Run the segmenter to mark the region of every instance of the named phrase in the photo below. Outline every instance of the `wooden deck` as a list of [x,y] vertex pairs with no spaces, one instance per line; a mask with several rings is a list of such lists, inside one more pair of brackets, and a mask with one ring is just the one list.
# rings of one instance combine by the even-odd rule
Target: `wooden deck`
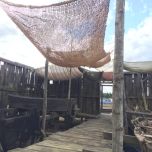
[[80,125],[79,125],[68,130],[63,132],[58,132],[53,134],[48,137],[43,141],[27,147],[25,148],[19,148],[12,150],[8,151],[11,152],[112,152],[112,142],[108,140],[104,140],[103,137],[103,131],[111,131],[111,126],[112,128],[111,122],[111,118],[109,115],[101,114],[101,116],[97,119],[92,119],[85,122]]

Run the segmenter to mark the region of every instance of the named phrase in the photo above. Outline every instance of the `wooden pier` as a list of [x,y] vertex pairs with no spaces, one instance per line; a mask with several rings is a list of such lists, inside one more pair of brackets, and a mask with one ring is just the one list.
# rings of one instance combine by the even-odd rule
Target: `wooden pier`
[[109,140],[107,140],[103,139],[103,132],[106,131],[111,131],[112,126],[111,121],[111,115],[101,114],[99,118],[95,119],[92,119],[84,122],[80,125],[74,127],[66,131],[62,132],[58,132],[53,134],[49,136],[43,141],[27,147],[25,148],[19,148],[12,150],[8,151],[11,152],[102,152],[112,152],[112,142]]

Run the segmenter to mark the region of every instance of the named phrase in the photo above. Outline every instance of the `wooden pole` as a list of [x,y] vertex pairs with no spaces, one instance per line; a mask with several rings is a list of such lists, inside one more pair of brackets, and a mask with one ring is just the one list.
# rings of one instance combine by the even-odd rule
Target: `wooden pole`
[[71,98],[71,67],[70,70],[70,76],[68,89],[68,100],[72,99]]
[[144,110],[148,111],[148,107],[146,99],[146,95],[145,95],[143,81],[141,77],[141,83],[142,95],[144,107]]
[[45,71],[44,86],[44,94],[43,98],[44,96],[43,104],[42,119],[42,132],[45,137],[46,120],[47,108],[47,92],[48,78],[48,61],[46,58],[45,67]]
[[[71,67],[70,70],[70,76],[68,89],[68,100],[72,99],[71,98]],[[73,45],[72,33],[71,35],[71,53],[72,51],[72,43]]]
[[124,12],[125,0],[116,0],[116,11],[115,30],[115,43],[114,62],[114,71],[113,80],[114,78],[113,85],[113,104],[112,113],[113,117],[112,120],[113,124],[112,141],[112,152],[123,152],[123,89],[124,85],[123,76],[123,61],[124,43]]
[[103,86],[100,82],[100,112],[102,112],[103,108]]

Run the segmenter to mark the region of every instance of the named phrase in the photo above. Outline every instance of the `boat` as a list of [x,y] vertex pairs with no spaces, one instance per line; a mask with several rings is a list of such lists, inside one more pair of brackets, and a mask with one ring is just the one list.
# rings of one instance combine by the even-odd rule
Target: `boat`
[[152,152],[152,118],[149,118],[139,117],[134,120],[133,119],[134,128],[135,126],[134,130],[134,133],[139,142],[141,150],[141,152]]

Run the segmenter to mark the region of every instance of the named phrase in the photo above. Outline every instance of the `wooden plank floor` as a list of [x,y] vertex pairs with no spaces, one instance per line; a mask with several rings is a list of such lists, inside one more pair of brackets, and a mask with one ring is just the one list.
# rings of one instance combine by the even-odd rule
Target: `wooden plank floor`
[[103,131],[111,131],[111,126],[112,128],[111,122],[111,118],[110,116],[105,114],[101,114],[101,116],[97,119],[92,119],[82,123],[83,124],[74,127],[66,131],[62,132],[58,132],[53,134],[48,137],[43,141],[27,147],[25,148],[19,148],[12,150],[8,151],[11,152],[112,152],[112,142],[108,140],[104,140],[103,137]]

